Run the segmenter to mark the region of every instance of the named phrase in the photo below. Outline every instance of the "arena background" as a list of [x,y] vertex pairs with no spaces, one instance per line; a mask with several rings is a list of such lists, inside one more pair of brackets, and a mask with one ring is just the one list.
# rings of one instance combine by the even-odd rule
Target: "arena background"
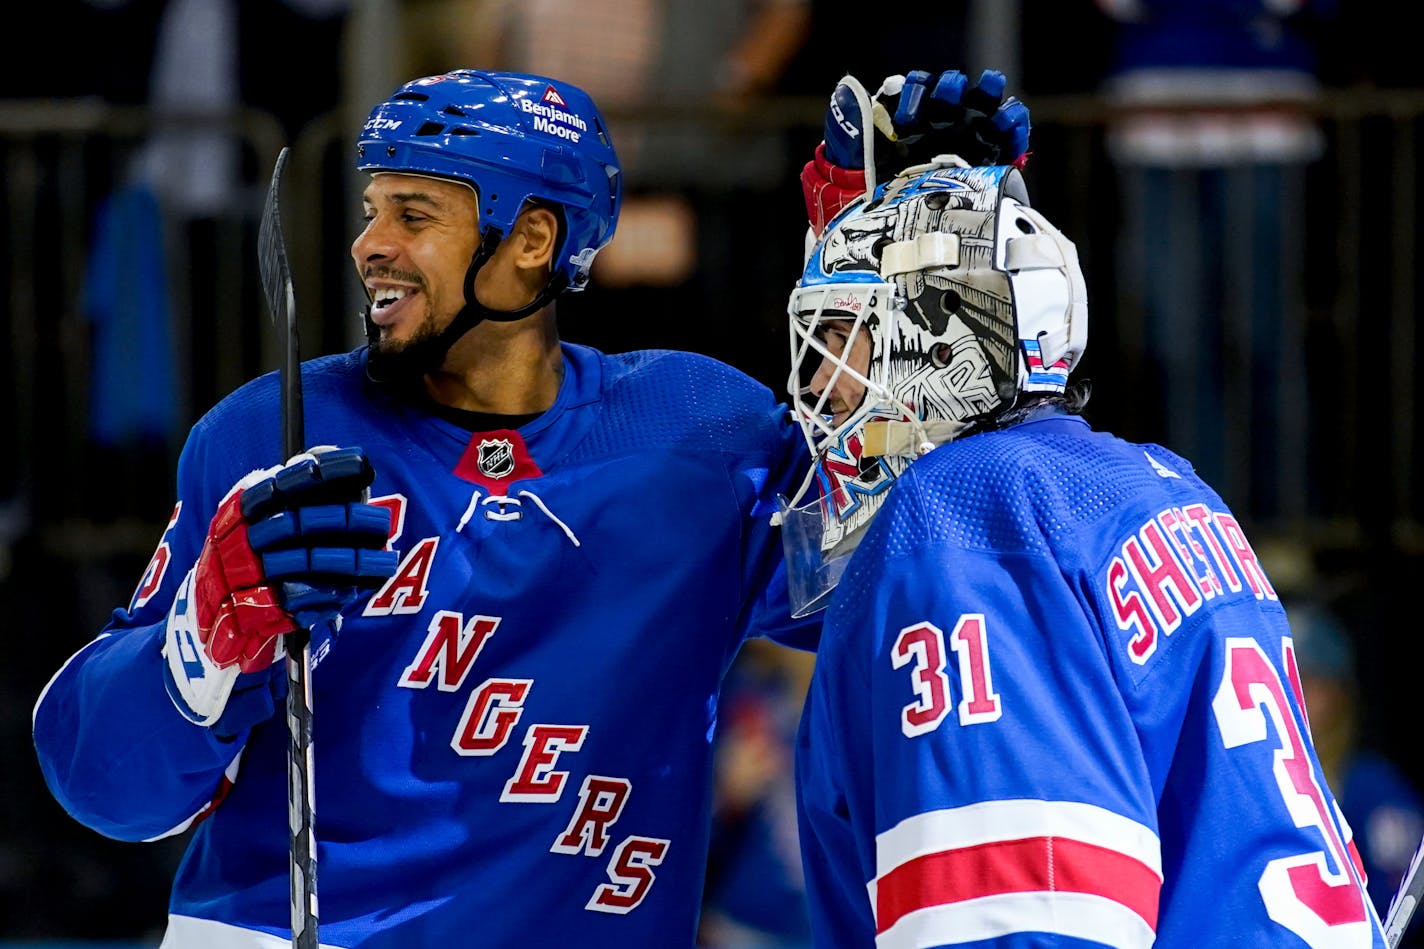
[[[367,109],[405,78],[475,62],[451,61],[430,25],[448,23],[454,35],[477,3],[246,0],[230,4],[57,0],[10,14],[12,44],[46,44],[44,70],[8,56],[0,68],[0,268],[5,268],[0,428],[0,599],[0,944],[156,945],[180,840],[141,845],[110,842],[69,820],[44,789],[30,740],[30,711],[45,681],[129,597],[171,510],[173,465],[186,428],[230,389],[278,365],[278,346],[257,286],[255,238],[262,197],[278,149],[292,146],[286,211],[304,356],[344,350],[359,342],[360,290],[346,253],[359,219],[352,139]],[[1119,112],[1101,93],[1112,29],[1089,0],[1029,0],[994,5],[905,3],[870,23],[857,4],[813,0],[791,59],[754,95],[731,101],[697,86],[605,108],[628,150],[629,212],[590,289],[559,304],[563,336],[610,350],[677,347],[721,357],[782,392],[786,358],[785,301],[801,263],[804,215],[796,174],[819,140],[825,95],[845,70],[869,82],[904,68],[1002,67],[1033,114],[1032,155],[1025,174],[1035,203],[1077,243],[1089,283],[1092,333],[1081,377],[1093,381],[1088,419],[1123,436],[1214,458],[1212,478],[1242,519],[1283,594],[1324,600],[1341,616],[1357,651],[1365,737],[1424,786],[1424,760],[1416,751],[1420,649],[1413,613],[1424,574],[1418,307],[1419,136],[1424,115],[1424,71],[1391,7],[1379,1],[1348,4],[1317,35],[1323,93],[1306,105],[1324,146],[1304,167],[1306,200],[1290,204],[1285,238],[1299,242],[1304,263],[1286,325],[1274,328],[1271,386],[1253,385],[1252,309],[1234,287],[1222,347],[1205,355],[1222,377],[1207,418],[1169,439],[1170,413],[1201,410],[1164,393],[1141,312],[1147,287],[1122,276],[1129,254],[1168,255],[1167,234],[1147,234],[1129,247],[1116,167],[1104,134]],[[156,97],[155,56],[175,14],[220,17],[236,82],[206,100]],[[167,149],[201,155],[191,191],[147,200],[131,187],[133,167]],[[1231,229],[1201,236],[1203,253],[1230,259],[1239,276],[1267,267]],[[1222,101],[1181,106],[1219,114]],[[1249,190],[1234,197],[1244,207],[1261,197]]]

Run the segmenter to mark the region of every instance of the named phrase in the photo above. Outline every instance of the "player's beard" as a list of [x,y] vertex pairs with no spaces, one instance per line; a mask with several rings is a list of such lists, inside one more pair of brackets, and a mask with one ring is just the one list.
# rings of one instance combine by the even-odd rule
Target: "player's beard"
[[437,325],[433,314],[428,312],[413,334],[404,341],[382,336],[381,329],[371,320],[369,308],[364,315],[364,319],[369,347],[367,370],[369,376],[378,382],[412,383],[427,373],[439,369],[444,362],[449,346],[442,338],[442,328]]

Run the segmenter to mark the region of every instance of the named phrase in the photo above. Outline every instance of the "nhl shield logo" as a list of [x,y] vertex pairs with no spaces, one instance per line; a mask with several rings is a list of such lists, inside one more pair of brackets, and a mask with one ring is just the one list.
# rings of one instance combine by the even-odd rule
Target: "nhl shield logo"
[[486,488],[493,494],[503,494],[512,482],[541,477],[541,470],[531,457],[523,440],[517,431],[506,429],[472,433],[463,453],[453,472],[457,477]]
[[490,478],[501,479],[512,473],[515,467],[514,445],[506,438],[482,440],[478,445],[477,466],[481,473]]

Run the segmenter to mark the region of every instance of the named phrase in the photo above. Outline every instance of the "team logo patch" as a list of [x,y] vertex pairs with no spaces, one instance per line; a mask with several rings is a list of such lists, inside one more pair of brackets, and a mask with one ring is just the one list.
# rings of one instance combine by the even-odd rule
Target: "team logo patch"
[[549,85],[543,94],[542,101],[558,106],[567,106],[566,102],[557,92],[552,85]]
[[481,473],[491,478],[501,479],[512,473],[515,467],[514,447],[510,439],[485,439],[479,443],[476,464]]

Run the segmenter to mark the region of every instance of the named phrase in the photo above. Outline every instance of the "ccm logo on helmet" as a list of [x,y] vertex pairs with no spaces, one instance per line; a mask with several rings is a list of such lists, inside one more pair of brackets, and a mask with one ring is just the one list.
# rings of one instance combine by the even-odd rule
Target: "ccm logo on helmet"
[[536,102],[529,99],[519,99],[519,104],[522,111],[533,115],[533,125],[536,130],[563,138],[575,143],[580,140],[582,133],[587,131],[588,126],[585,120],[577,114],[540,102]]
[[369,119],[364,127],[363,132],[375,132],[385,130],[393,130],[401,126],[402,120],[380,117]]

